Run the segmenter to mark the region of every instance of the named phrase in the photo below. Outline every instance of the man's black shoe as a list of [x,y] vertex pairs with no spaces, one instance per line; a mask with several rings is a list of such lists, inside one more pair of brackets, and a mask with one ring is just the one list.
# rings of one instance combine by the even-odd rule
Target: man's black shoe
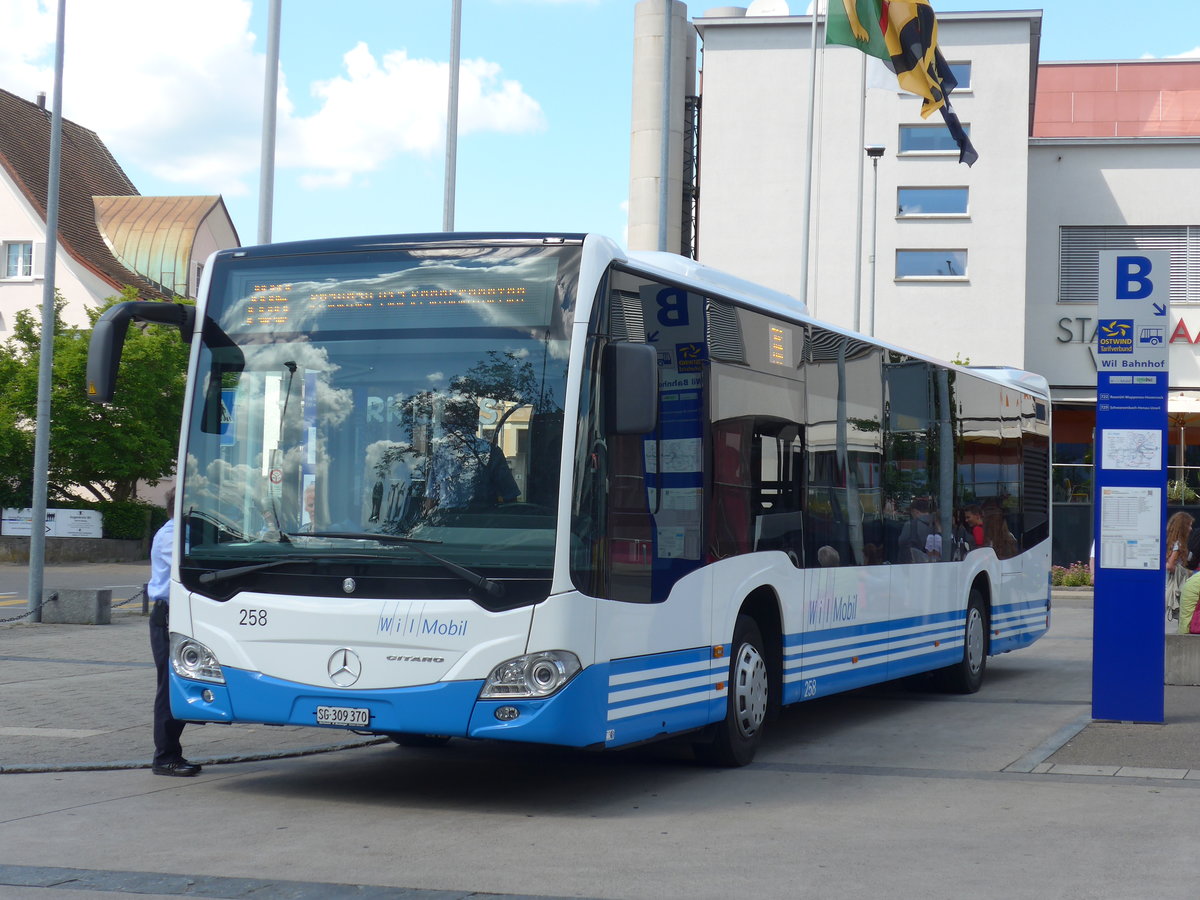
[[158,775],[180,777],[189,777],[197,775],[201,772],[202,767],[198,764],[194,764],[184,759],[153,765],[152,770],[154,774]]

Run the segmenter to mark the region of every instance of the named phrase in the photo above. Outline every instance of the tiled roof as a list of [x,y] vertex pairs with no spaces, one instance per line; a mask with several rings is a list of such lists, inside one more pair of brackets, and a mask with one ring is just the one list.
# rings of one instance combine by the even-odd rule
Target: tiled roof
[[[92,197],[98,195],[137,195],[138,191],[96,134],[64,118],[62,125],[58,239],[61,249],[113,287],[115,293],[126,285],[134,285],[145,299],[169,299],[153,283],[130,270],[116,259],[99,232]],[[51,120],[51,111],[0,89],[0,164],[44,221],[46,217]]]

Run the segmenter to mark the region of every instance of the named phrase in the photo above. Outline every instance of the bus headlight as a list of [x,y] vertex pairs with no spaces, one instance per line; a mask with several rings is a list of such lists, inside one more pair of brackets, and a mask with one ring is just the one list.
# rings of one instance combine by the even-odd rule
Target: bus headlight
[[197,640],[172,632],[170,657],[172,667],[176,675],[188,679],[213,683],[224,684],[225,680],[221,666],[210,649]]
[[480,694],[480,699],[513,698],[539,698],[549,696],[560,689],[582,669],[576,654],[567,651],[553,650],[520,656],[506,661],[495,667],[487,678]]

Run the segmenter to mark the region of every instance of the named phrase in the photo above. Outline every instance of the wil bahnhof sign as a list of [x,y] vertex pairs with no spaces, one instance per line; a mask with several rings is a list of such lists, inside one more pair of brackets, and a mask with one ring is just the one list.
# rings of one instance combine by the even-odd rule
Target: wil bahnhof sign
[[1104,720],[1162,722],[1164,717],[1164,639],[1165,623],[1163,541],[1166,507],[1166,480],[1170,251],[1102,251],[1100,257],[1096,360],[1097,368],[1095,548],[1096,568],[1093,664],[1093,718]]

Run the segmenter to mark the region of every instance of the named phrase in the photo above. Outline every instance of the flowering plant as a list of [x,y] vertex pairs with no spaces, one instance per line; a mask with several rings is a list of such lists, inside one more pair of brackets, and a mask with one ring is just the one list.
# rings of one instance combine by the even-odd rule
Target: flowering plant
[[1051,585],[1056,586],[1092,586],[1092,579],[1087,565],[1081,562],[1076,562],[1067,567],[1059,566],[1052,566],[1051,575]]

